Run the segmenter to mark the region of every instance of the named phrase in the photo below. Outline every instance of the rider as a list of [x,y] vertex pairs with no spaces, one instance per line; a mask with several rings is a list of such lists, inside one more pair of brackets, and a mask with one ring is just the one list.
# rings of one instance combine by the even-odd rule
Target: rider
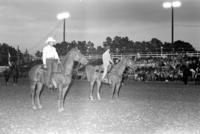
[[55,61],[56,62],[60,63],[60,60],[57,52],[54,46],[53,48],[53,45],[57,42],[55,41],[57,40],[53,39],[53,37],[49,37],[46,41],[45,43],[46,45],[43,49],[43,53],[42,57],[43,65],[44,69],[47,69],[46,82],[45,80],[47,87],[51,87],[52,86],[51,81],[51,75]]
[[111,59],[110,50],[110,46],[106,46],[106,51],[104,52],[102,56],[103,64],[104,71],[103,74],[102,79],[104,79],[107,73],[109,65],[112,64],[114,64],[113,60]]

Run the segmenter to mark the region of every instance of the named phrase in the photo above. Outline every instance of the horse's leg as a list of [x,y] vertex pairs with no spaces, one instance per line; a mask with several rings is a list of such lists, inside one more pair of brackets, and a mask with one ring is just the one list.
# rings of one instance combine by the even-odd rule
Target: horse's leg
[[15,84],[17,84],[17,76],[15,76],[14,80],[15,78]]
[[101,84],[101,80],[97,80],[97,96],[98,100],[101,100],[100,93]]
[[90,82],[90,91],[89,100],[94,100],[93,97],[93,92],[95,80],[91,81]]
[[17,73],[16,78],[16,84],[18,84],[19,74],[20,73]]
[[120,87],[121,87],[121,83],[118,83],[116,86],[117,97],[119,97]]
[[8,85],[9,77],[9,75],[6,75],[5,77],[6,87]]
[[16,85],[16,77],[17,76],[13,75],[13,85]]
[[15,82],[15,78],[13,74],[13,85]]
[[64,111],[64,102],[66,93],[69,87],[69,84],[68,84],[63,88],[62,89],[62,93],[60,101],[60,107],[58,111],[60,112]]
[[37,102],[39,110],[40,109],[42,108],[41,102],[40,104],[40,95],[42,90],[43,84],[44,83],[38,82],[37,84],[36,97]]
[[32,107],[34,110],[38,108],[36,106],[35,103],[35,95],[37,86],[36,88],[36,82],[31,82],[30,86],[31,90],[31,95],[32,103]]
[[114,97],[116,84],[113,82],[112,83],[112,100]]
[[58,96],[58,110],[59,112],[61,108],[61,104],[62,90],[63,89],[62,85],[58,85],[58,91],[59,89]]

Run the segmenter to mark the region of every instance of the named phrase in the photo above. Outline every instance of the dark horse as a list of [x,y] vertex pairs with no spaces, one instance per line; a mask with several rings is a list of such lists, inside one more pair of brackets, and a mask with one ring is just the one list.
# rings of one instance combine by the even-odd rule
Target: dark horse
[[8,85],[8,83],[11,73],[11,68],[9,67],[7,68],[6,68],[4,72],[3,71],[5,82],[5,84]]
[[4,72],[4,76],[6,85],[8,85],[9,78],[12,77],[13,77],[13,83],[14,85],[18,83],[19,73],[19,66],[15,63],[13,63],[12,66],[8,67]]
[[18,65],[15,63],[14,63],[12,67],[11,67],[13,79],[13,83],[16,84],[18,83],[19,73],[20,71],[18,70],[20,70]]
[[[134,69],[136,67],[133,65],[133,61],[129,58],[127,57],[123,57],[120,62],[113,66],[110,71],[107,75],[109,85],[110,83],[112,87],[112,98],[114,97],[115,93],[116,92],[118,96],[116,97],[119,97],[119,91],[121,86],[122,78],[123,73],[126,67],[130,67]],[[87,78],[90,83],[90,92],[89,99],[92,100],[93,100],[93,90],[95,82],[97,83],[97,96],[98,100],[101,100],[100,93],[100,89],[102,81],[104,83],[108,83],[103,81],[102,80],[102,75],[101,70],[103,69],[102,66],[96,66],[88,65],[87,64],[86,69]]]
[[[58,96],[58,111],[60,112],[64,111],[64,103],[65,95],[68,89],[72,79],[72,73],[75,60],[76,61],[82,64],[86,65],[88,61],[87,60],[81,53],[77,48],[72,48],[63,59],[61,62],[61,64],[58,64],[58,68],[52,72],[52,82],[55,88],[56,87],[57,87],[59,91]],[[42,106],[40,102],[40,96],[42,89],[42,88],[45,83],[45,73],[47,73],[45,69],[44,71],[42,68],[42,65],[35,65],[29,72],[30,84],[31,88],[32,102],[32,108],[36,110],[38,105],[38,108],[42,108]],[[36,107],[35,101],[37,101],[37,105]]]

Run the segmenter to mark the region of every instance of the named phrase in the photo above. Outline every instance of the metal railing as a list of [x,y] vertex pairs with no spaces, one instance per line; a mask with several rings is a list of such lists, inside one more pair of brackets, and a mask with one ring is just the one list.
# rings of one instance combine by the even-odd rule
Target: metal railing
[[[187,55],[189,57],[200,57],[200,52],[189,52],[185,53],[141,53],[139,54],[141,58],[146,58],[150,57],[159,58],[164,57],[175,56],[175,57],[180,55],[182,56]],[[123,56],[134,57],[138,56],[138,54],[136,53],[132,54],[112,54],[112,58],[119,58],[119,59],[123,57]],[[102,58],[102,55],[89,55],[85,56],[87,59],[98,59]]]
[[[140,53],[140,57],[142,58],[146,58],[151,57],[158,58],[171,56],[175,56],[182,55],[182,56],[187,55],[189,57],[200,57],[200,51],[196,51],[198,52],[194,52],[180,53]],[[119,59],[123,57],[124,56],[132,57],[136,57],[137,55],[137,53],[132,53],[134,54],[112,54],[112,58],[119,58]],[[85,55],[86,58],[90,60],[95,59],[101,59],[102,57],[102,55]],[[40,60],[42,58],[38,57],[33,58],[36,60]],[[60,58],[62,59],[62,55]]]

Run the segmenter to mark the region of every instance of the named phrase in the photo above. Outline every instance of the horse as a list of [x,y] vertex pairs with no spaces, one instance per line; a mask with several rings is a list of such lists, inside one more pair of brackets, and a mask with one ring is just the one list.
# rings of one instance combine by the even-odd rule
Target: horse
[[11,65],[11,71],[12,69],[11,73],[12,72],[13,79],[13,83],[15,86],[18,82],[19,75],[20,71],[19,67],[15,62],[12,67]]
[[15,86],[18,82],[19,74],[19,66],[15,63],[13,63],[11,67],[10,65],[4,72],[4,77],[6,85],[8,85],[8,80],[9,82],[10,77],[13,77],[13,83]]
[[11,73],[11,68],[9,67],[5,69],[3,73],[4,75],[5,83],[7,87],[8,83]]
[[196,85],[200,84],[200,68],[199,65],[196,69],[194,77],[195,83]]
[[[60,112],[64,111],[64,100],[70,84],[72,80],[72,75],[74,63],[76,61],[84,65],[85,65],[89,62],[87,60],[81,52],[76,48],[72,48],[64,57],[61,61],[57,68],[52,71],[52,77],[51,81],[53,85],[53,86],[58,88],[58,111]],[[37,108],[41,109],[42,107],[41,103],[40,102],[40,96],[43,86],[44,84],[45,86],[45,73],[48,73],[42,67],[42,65],[35,65],[30,69],[29,73],[30,85],[31,89],[32,107],[35,111]],[[35,101],[37,101],[37,105],[36,106]]]
[[98,100],[101,100],[100,93],[100,88],[102,83],[107,83],[111,85],[112,89],[112,99],[115,95],[115,91],[117,94],[117,98],[119,97],[119,93],[122,81],[123,73],[126,68],[127,67],[131,67],[129,68],[135,69],[134,63],[133,62],[130,58],[126,57],[122,57],[121,61],[111,67],[110,71],[107,75],[108,81],[106,82],[102,80],[102,74],[103,66],[101,65],[97,66],[87,65],[86,67],[86,71],[87,79],[90,83],[90,90],[89,99],[92,100],[93,100],[93,95],[94,85],[96,82],[97,86],[97,96]]

